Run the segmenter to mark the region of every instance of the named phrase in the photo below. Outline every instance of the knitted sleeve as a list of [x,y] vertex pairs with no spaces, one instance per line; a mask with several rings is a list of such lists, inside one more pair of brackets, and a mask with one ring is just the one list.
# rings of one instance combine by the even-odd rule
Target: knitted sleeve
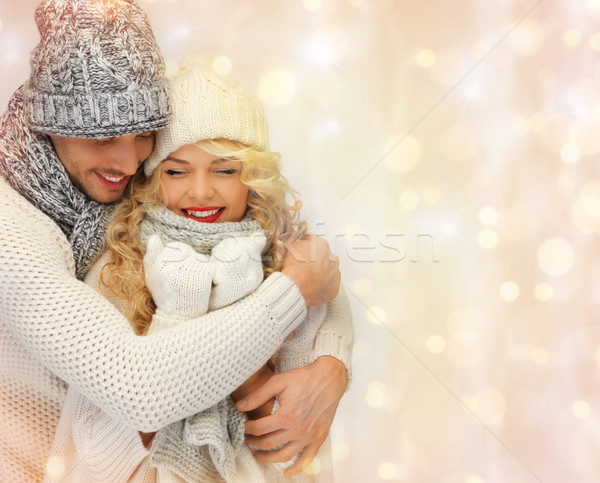
[[316,336],[314,346],[309,359],[310,363],[314,362],[318,357],[325,356],[332,356],[338,359],[346,366],[348,374],[348,386],[349,388],[352,376],[352,368],[351,364],[353,341],[354,337],[351,314],[348,299],[342,284],[339,292],[334,300],[327,305],[326,315]]
[[299,290],[288,277],[280,273],[272,274],[256,291],[237,303],[154,335],[136,336],[127,321],[112,304],[73,276],[73,261],[64,239],[56,226],[41,214],[32,213],[31,206],[23,201],[21,207],[2,203],[0,207],[0,309],[3,321],[32,357],[91,400],[110,415],[137,430],[150,432],[212,406],[231,392],[256,371],[274,353],[285,337],[305,316],[306,308]]

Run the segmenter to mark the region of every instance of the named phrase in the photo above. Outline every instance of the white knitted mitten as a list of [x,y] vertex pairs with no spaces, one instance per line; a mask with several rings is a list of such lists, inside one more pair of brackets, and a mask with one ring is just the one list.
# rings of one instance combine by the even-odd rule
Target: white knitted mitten
[[214,272],[214,266],[209,263],[209,256],[197,253],[190,245],[179,242],[171,242],[164,245],[158,235],[152,235],[149,240],[144,261],[144,266],[147,286],[157,307],[156,313],[159,317],[194,318],[202,315],[207,312],[212,280]]
[[263,273],[261,253],[266,243],[266,236],[261,233],[256,233],[250,236],[225,238],[213,248],[210,260],[211,264],[214,268],[213,287],[208,307],[211,311],[224,307],[240,299],[255,290],[263,280]]

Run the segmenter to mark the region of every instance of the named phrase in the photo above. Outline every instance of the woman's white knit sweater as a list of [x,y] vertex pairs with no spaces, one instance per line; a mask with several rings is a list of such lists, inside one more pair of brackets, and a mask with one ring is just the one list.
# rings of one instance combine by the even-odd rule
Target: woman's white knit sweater
[[[111,303],[75,278],[73,256],[68,242],[57,225],[28,202],[0,177],[0,481],[40,481],[42,477],[69,383],[108,414],[138,431],[152,432],[215,404],[255,373],[306,315],[306,307],[297,286],[281,273],[273,274],[252,294],[235,304],[155,335],[136,337],[129,323]],[[345,346],[345,341],[328,339],[328,346]],[[323,355],[332,354],[324,344]]]
[[[216,416],[229,402],[217,410],[217,406],[188,422],[185,431],[193,441],[202,441],[206,451],[198,443],[190,444],[181,439],[182,423],[160,430],[154,444],[162,438],[158,457],[154,464],[138,433],[106,415],[76,391],[69,389],[52,450],[51,457],[64,460],[65,469],[57,478],[47,473],[45,481],[69,483],[88,482],[139,483],[180,481],[180,477],[189,482],[203,482],[224,481],[250,483],[278,482],[313,483],[329,483],[333,480],[331,448],[329,438],[316,455],[322,469],[315,477],[304,474],[292,479],[284,479],[282,473],[286,465],[269,465],[257,462],[248,447],[240,444],[237,433],[243,430],[243,421],[234,416],[235,424],[224,415]],[[187,256],[178,253],[180,263],[165,276],[177,285],[169,295],[185,297],[188,293],[186,285],[203,277],[187,277],[179,282],[179,274],[195,272],[209,274],[196,288],[211,295],[212,267],[221,267],[226,277],[219,277],[219,285],[212,284],[212,295],[220,294],[222,301],[228,305],[255,289],[262,279],[262,265],[258,257],[264,245],[264,238],[251,237],[226,238],[213,251],[213,255],[226,245],[240,247],[247,253],[254,249],[254,253],[249,257],[238,256],[229,260],[222,249],[216,257],[197,259],[200,255],[188,247]],[[336,298],[325,306],[308,308],[306,319],[284,342],[277,354],[276,373],[308,365],[316,359],[314,351],[321,352],[320,346],[334,334],[349,342],[353,340],[350,310],[343,288]],[[148,334],[165,330],[186,320],[183,305],[168,314],[161,303],[161,313],[154,315]],[[110,260],[106,253],[90,269],[85,282],[100,293],[99,280],[102,267]],[[331,354],[344,359],[350,377],[349,347]],[[205,305],[196,309],[204,312],[209,308],[208,297],[202,297],[194,290],[195,301],[205,298]],[[117,299],[111,300],[120,311],[125,312],[125,304]],[[146,278],[156,275],[147,265]],[[158,259],[154,265],[163,267]],[[192,301],[186,297],[186,306]]]

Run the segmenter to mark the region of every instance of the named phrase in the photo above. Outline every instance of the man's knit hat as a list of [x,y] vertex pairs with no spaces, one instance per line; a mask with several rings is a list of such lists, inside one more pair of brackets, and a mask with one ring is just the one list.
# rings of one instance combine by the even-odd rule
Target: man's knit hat
[[169,120],[168,82],[164,74],[164,63],[146,15],[133,0],[44,0],[37,8],[35,16],[41,39],[31,56],[32,73],[24,92],[26,111],[31,128],[46,133],[69,137],[103,138],[159,129],[167,125]]
[[144,164],[145,175],[150,176],[154,169],[171,153],[183,146],[204,140],[222,138],[237,141],[261,151],[268,150],[268,130],[266,120],[262,106],[250,93],[231,78],[216,73],[200,55],[191,55],[183,60],[178,71],[171,81],[170,92],[172,120],[168,127],[158,131],[154,151]]

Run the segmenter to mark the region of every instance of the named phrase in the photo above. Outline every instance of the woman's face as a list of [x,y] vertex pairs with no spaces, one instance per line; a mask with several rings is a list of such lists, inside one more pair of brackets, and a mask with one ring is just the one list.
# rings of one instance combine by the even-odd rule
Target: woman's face
[[177,214],[200,222],[211,223],[236,222],[242,219],[247,209],[248,187],[240,181],[241,163],[221,158],[208,153],[195,145],[185,145],[168,156],[160,165],[161,174],[159,195],[161,200],[169,209]]

